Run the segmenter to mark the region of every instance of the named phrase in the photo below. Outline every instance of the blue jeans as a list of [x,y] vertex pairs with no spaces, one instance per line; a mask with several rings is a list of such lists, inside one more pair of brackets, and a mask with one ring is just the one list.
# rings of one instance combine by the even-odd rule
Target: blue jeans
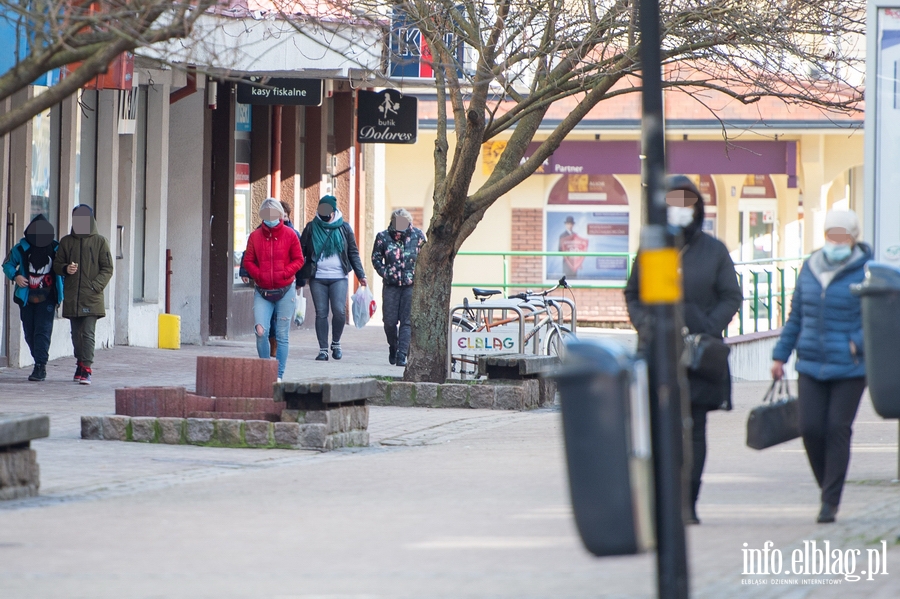
[[314,279],[310,280],[310,290],[316,314],[315,328],[320,350],[329,348],[328,339],[328,325],[329,303],[332,313],[332,339],[334,344],[339,344],[346,321],[346,311],[348,287],[348,278],[336,279]]
[[28,303],[21,307],[20,313],[25,339],[30,349],[35,364],[47,364],[56,307],[55,303],[51,298],[39,303]]
[[263,298],[258,292],[254,292],[254,314],[257,349],[260,358],[270,358],[269,333],[270,324],[275,318],[275,337],[278,344],[276,354],[278,362],[278,378],[283,377],[288,356],[290,324],[293,318],[296,307],[296,293],[293,284],[286,294],[276,304]]

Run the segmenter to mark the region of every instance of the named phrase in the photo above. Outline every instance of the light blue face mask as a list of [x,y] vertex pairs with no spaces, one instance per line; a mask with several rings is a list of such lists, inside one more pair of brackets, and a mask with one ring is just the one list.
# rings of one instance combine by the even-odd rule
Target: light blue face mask
[[277,226],[279,222],[279,220],[273,220],[275,221],[268,220],[264,220],[263,223],[270,228],[273,228]]
[[850,256],[852,252],[852,246],[845,244],[836,244],[829,241],[826,241],[823,247],[823,252],[828,260],[833,263],[837,263],[842,262]]

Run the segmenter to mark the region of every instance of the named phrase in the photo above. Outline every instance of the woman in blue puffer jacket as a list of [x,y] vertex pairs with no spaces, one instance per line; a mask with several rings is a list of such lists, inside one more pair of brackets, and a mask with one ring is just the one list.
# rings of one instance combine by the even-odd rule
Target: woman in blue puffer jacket
[[800,430],[811,467],[821,491],[821,507],[817,522],[822,523],[834,522],[849,464],[852,426],[866,384],[860,300],[851,294],[850,287],[864,279],[864,266],[872,257],[871,247],[857,240],[859,233],[858,217],[853,211],[828,211],[825,220],[825,245],[806,260],[799,274],[791,305],[791,311],[773,355],[772,376],[777,380],[783,377],[783,367],[793,350],[797,350],[796,369],[799,375]]

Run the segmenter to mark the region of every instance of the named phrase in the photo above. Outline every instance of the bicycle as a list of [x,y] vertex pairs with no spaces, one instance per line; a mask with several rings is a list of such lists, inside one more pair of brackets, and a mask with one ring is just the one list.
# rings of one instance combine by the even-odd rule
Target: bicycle
[[[527,291],[509,296],[509,300],[522,300],[515,305],[521,310],[528,310],[527,320],[533,320],[534,324],[521,339],[521,351],[525,349],[529,343],[534,342],[534,353],[563,357],[566,343],[576,338],[574,332],[564,324],[564,304],[569,305],[573,327],[575,323],[575,303],[565,298],[549,296],[560,287],[570,289],[564,277],[554,287],[540,292]],[[500,290],[473,288],[473,293],[480,304],[473,307],[468,303],[468,298],[464,298],[463,309],[465,316],[452,315],[451,332],[490,332],[494,329],[524,321],[517,312],[516,316],[493,319],[493,310],[507,311],[513,307],[508,303],[486,303],[491,297],[501,294]],[[462,355],[451,356],[451,373],[456,371],[458,361],[461,365],[460,374],[474,374],[477,357],[469,358]],[[472,364],[472,372],[466,371],[466,364]]]

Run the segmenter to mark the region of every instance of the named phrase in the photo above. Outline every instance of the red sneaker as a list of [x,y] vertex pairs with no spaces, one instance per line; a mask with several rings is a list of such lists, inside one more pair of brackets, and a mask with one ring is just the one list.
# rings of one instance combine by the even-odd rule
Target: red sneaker
[[79,382],[80,384],[85,385],[91,385],[91,377],[92,371],[90,367],[82,367],[82,377]]
[[73,378],[73,382],[80,383],[83,377],[84,370],[81,362],[77,362],[77,367]]

